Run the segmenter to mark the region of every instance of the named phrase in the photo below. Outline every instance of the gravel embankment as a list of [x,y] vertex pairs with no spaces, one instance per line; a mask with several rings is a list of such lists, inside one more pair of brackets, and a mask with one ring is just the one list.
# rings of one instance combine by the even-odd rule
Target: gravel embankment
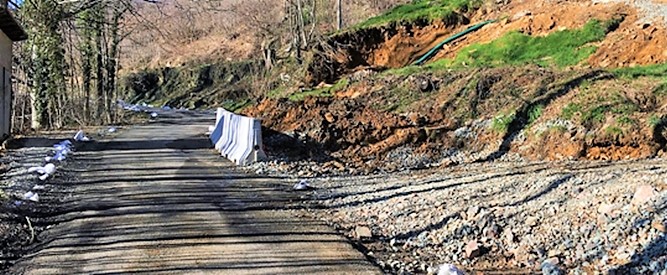
[[651,23],[655,22],[659,22],[661,20],[667,27],[667,2],[663,2],[652,0],[593,0],[593,3],[624,3],[631,6],[635,7],[641,11],[641,17],[643,22]]
[[499,163],[471,164],[448,168],[409,173],[405,172],[382,175],[320,178],[312,179],[311,184],[317,188],[307,195],[315,202],[310,212],[335,225],[353,238],[365,242],[371,253],[386,270],[397,273],[434,272],[439,264],[450,263],[469,271],[481,270],[510,271],[546,271],[560,269],[572,274],[579,274],[593,271],[614,272],[667,273],[667,239],[665,233],[667,218],[667,163],[663,160],[619,162]]

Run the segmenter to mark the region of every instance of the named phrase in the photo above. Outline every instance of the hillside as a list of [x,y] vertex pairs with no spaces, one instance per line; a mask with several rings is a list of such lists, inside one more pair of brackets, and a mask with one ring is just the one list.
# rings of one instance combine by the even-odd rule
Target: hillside
[[[507,1],[503,2],[469,1],[434,2],[419,1],[394,8],[385,14],[358,23],[343,31],[333,33],[309,53],[309,61],[302,66],[285,58],[269,71],[260,66],[240,66],[233,62],[222,62],[204,66],[198,65],[146,71],[142,79],[149,85],[125,85],[133,100],[198,108],[224,106],[263,119],[265,127],[301,139],[311,145],[290,153],[323,162],[340,161],[361,171],[382,171],[505,159],[560,160],[568,159],[613,160],[655,157],[664,154],[667,138],[665,132],[667,100],[665,88],[667,77],[666,4],[659,1],[641,1],[630,4],[620,1],[570,1],[548,2]],[[444,46],[424,66],[411,65],[444,39],[487,19],[493,22]],[[268,144],[268,151],[281,155],[284,144]],[[211,75],[211,68],[245,68],[240,70],[218,70]],[[129,79],[141,84],[142,73]]]

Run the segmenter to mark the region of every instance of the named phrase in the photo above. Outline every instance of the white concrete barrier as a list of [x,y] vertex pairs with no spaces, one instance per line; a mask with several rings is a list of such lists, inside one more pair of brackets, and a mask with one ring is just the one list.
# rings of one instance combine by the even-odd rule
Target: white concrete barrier
[[238,165],[247,165],[261,160],[266,158],[263,148],[261,132],[261,121],[253,118],[237,115],[222,108],[218,108],[216,116],[216,124],[214,129],[210,135],[210,138],[215,147],[222,155]]

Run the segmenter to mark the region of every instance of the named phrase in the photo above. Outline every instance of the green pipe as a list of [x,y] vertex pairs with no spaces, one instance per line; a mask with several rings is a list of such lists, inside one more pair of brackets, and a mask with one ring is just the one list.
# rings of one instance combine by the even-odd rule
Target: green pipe
[[443,41],[433,48],[418,60],[412,64],[414,65],[421,65],[430,59],[445,45],[455,40],[481,28],[486,25],[494,22],[497,20],[489,20],[484,22],[472,26],[462,32],[456,34],[450,37]]

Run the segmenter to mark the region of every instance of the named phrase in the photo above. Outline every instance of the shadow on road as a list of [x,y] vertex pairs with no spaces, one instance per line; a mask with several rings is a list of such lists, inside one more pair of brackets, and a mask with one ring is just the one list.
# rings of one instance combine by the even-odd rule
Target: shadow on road
[[75,161],[68,169],[78,175],[75,180],[59,183],[60,191],[68,194],[62,204],[45,213],[30,213],[35,226],[53,226],[39,236],[38,242],[31,247],[32,253],[19,261],[11,272],[78,273],[121,273],[192,272],[200,271],[234,273],[242,272],[284,274],[328,273],[334,271],[377,271],[349,242],[321,221],[295,215],[294,210],[303,208],[299,194],[293,192],[285,178],[252,175],[241,172],[213,151],[208,139],[201,137],[165,138],[163,134],[149,133],[145,136],[157,136],[151,140],[143,140],[139,137],[86,143],[78,145]]

